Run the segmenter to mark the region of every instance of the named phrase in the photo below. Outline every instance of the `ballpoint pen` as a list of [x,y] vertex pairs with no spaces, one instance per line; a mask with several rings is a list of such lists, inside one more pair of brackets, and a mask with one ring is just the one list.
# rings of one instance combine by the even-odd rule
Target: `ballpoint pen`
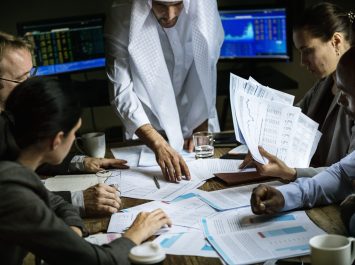
[[157,176],[153,176],[153,179],[157,188],[160,189],[160,184],[159,184]]

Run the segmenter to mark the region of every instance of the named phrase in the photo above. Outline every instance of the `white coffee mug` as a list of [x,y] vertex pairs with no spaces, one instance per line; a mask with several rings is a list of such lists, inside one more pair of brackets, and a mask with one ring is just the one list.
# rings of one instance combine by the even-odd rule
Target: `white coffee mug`
[[311,249],[311,265],[351,265],[355,258],[355,243],[354,245],[355,238],[338,235],[330,234],[323,235],[319,235],[311,238],[309,242]]
[[101,132],[91,132],[93,133],[88,133],[84,134],[80,137],[77,137],[75,141],[75,145],[78,150],[82,153],[92,157],[99,158],[104,158],[105,156],[106,149],[105,134]]

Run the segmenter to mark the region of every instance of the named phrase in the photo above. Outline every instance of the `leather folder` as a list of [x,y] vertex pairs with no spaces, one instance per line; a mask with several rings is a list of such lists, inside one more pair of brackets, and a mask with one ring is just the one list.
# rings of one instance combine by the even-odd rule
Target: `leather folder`
[[259,182],[264,181],[269,181],[276,180],[279,178],[266,176],[261,176],[259,173],[254,171],[255,172],[242,172],[222,173],[215,173],[214,175],[218,178],[220,179],[228,185],[237,185],[242,184]]

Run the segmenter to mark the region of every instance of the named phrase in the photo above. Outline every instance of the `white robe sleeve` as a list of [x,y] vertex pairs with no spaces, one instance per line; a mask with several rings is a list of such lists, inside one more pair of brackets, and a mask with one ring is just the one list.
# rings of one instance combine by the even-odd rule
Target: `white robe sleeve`
[[132,138],[136,130],[143,125],[150,123],[142,105],[142,104],[134,90],[134,83],[132,77],[132,70],[130,64],[130,58],[128,49],[130,22],[130,4],[124,3],[126,4],[117,5],[112,7],[110,16],[106,25],[105,33],[106,49],[106,60],[107,74],[110,82],[111,102],[125,127],[129,138]]

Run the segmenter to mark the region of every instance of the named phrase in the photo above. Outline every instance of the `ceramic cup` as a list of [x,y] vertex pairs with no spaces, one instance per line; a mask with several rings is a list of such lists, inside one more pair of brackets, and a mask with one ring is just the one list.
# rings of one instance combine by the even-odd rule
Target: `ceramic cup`
[[105,156],[106,149],[105,134],[101,132],[93,132],[91,133],[87,133],[82,135],[81,137],[77,137],[75,141],[75,145],[78,150],[82,153],[87,155],[91,157],[100,158],[104,158]]
[[355,243],[354,245],[355,238],[347,237],[339,235],[327,234],[323,235],[319,235],[311,238],[309,242],[311,249],[311,265],[350,265],[353,263],[355,256]]

